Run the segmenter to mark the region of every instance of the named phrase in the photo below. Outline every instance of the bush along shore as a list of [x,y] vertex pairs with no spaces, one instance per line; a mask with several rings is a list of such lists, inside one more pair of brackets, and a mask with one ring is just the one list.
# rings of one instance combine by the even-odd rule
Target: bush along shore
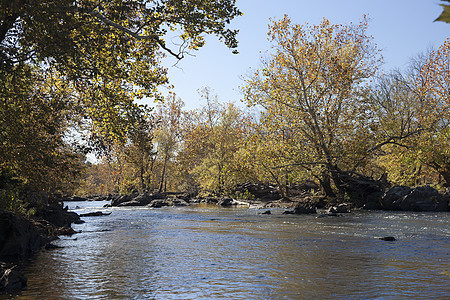
[[208,204],[223,207],[244,206],[262,209],[261,214],[271,215],[271,209],[284,209],[284,214],[318,214],[317,217],[339,216],[355,209],[405,211],[449,211],[450,193],[449,189],[444,193],[440,193],[435,189],[429,186],[422,186],[414,188],[403,186],[397,186],[386,188],[382,193],[378,190],[365,187],[373,193],[369,195],[362,189],[358,192],[365,197],[365,202],[360,198],[355,201],[347,201],[350,199],[327,198],[320,193],[318,186],[312,183],[308,183],[289,187],[288,197],[281,197],[276,188],[270,185],[247,183],[239,186],[233,191],[234,197],[225,197],[203,196],[193,193],[158,193],[136,192],[129,195],[112,194],[87,196],[83,197],[77,196],[63,197],[51,204],[41,205],[35,208],[33,216],[23,217],[4,210],[0,210],[0,293],[10,293],[26,287],[26,278],[21,272],[24,261],[38,251],[44,249],[49,250],[57,247],[50,243],[62,235],[72,235],[76,233],[71,227],[71,223],[83,223],[80,217],[103,216],[111,214],[98,211],[79,215],[63,207],[63,202],[76,201],[111,201],[105,207],[116,207],[143,206],[151,208],[157,208],[174,206],[178,207],[199,204]]
[[41,205],[33,208],[35,214],[26,217],[4,210],[0,209],[0,293],[13,293],[26,287],[27,281],[26,277],[23,275],[22,270],[27,259],[37,252],[43,249],[51,249],[57,247],[50,243],[57,239],[61,235],[72,235],[76,233],[71,226],[72,223],[83,223],[78,214],[70,212],[63,208],[62,202],[57,202],[52,204]]

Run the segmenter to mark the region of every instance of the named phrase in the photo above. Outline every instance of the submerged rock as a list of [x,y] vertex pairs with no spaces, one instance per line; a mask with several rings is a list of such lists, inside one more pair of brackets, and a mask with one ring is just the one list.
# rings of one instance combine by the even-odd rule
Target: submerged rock
[[338,217],[342,216],[341,214],[333,213],[323,213],[319,215],[318,214],[317,218],[332,217]]
[[380,240],[387,241],[396,241],[395,237],[391,236],[386,236],[388,237],[383,237],[379,238]]

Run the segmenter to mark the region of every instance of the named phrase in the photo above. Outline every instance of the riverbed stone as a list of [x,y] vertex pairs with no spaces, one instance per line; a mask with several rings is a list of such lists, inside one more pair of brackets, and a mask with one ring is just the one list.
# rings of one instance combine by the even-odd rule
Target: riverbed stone
[[350,213],[349,205],[345,203],[341,203],[341,204],[334,206],[329,207],[329,210],[328,208],[327,213],[331,214],[346,213]]
[[123,203],[131,201],[132,197],[129,195],[116,195],[111,201],[111,206],[118,206]]
[[365,203],[362,207],[363,210],[378,210],[382,209],[381,203],[378,201],[379,202],[372,201],[371,202]]
[[378,239],[385,241],[396,241],[396,238],[392,236],[387,236],[385,237],[381,237]]
[[171,205],[170,204],[167,200],[168,199],[154,199],[156,200],[152,200],[147,206],[148,207],[155,208],[159,208],[167,206]]
[[381,205],[382,209],[387,210],[399,210],[400,208],[400,202],[401,204],[403,198],[412,191],[412,188],[411,188],[407,186],[395,186],[386,191],[382,197],[381,201]]
[[316,214],[317,212],[317,211],[316,207],[308,204],[302,203],[298,203],[294,208],[294,214]]
[[107,216],[111,214],[111,212],[109,212],[105,213],[101,211],[97,211],[95,212],[91,212],[83,214],[80,214],[80,217],[90,217],[103,216]]
[[224,207],[229,207],[233,205],[233,199],[229,197],[223,197],[225,198],[221,198],[217,203],[217,205]]
[[172,206],[180,207],[187,206],[190,204],[186,201],[182,199],[177,198],[173,198],[171,202],[172,202]]
[[439,193],[437,190],[427,185],[428,186],[421,186],[413,189],[410,193],[403,197],[399,204],[400,210],[411,211],[447,211],[450,197]]

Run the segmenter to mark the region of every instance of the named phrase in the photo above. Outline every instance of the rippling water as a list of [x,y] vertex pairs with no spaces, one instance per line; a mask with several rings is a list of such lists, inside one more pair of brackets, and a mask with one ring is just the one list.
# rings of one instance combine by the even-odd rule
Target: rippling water
[[[275,211],[270,215],[260,215],[261,211],[246,208],[224,209],[207,206],[155,209],[135,208],[110,208],[111,216],[84,218],[86,223],[72,227],[83,232],[71,237],[63,237],[55,243],[64,248],[41,252],[27,268],[28,288],[14,299],[312,299],[448,299],[450,292],[450,215],[446,213],[357,212],[340,217],[320,218],[313,216],[280,215],[282,211]],[[100,210],[105,202],[70,202],[69,207],[80,213]],[[387,242],[379,240],[379,236],[396,236],[397,242]]]

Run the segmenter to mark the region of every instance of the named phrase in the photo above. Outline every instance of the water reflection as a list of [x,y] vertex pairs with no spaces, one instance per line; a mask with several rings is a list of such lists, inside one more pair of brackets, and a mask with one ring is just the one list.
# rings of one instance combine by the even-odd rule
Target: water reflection
[[[313,216],[285,216],[276,211],[271,215],[260,215],[258,211],[245,209],[219,209],[208,207],[187,207],[152,210],[137,208],[113,208],[111,216],[84,218],[88,223],[77,225],[75,229],[84,231],[72,238],[65,238],[57,242],[64,248],[41,253],[28,268],[29,289],[14,298],[21,299],[271,299],[290,299],[381,298],[385,299],[414,298],[444,298],[449,295],[448,277],[441,273],[449,270],[449,236],[450,220],[448,214],[357,213],[338,218],[317,219]],[[80,206],[79,213],[101,209],[102,203],[70,203],[71,207]],[[395,243],[380,241],[375,237],[394,234],[399,240]]]

